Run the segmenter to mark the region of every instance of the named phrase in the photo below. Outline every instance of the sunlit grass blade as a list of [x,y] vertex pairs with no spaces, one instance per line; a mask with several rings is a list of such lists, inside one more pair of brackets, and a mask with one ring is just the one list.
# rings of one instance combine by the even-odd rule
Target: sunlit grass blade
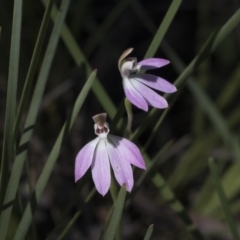
[[146,53],[144,58],[148,58],[154,56],[162,41],[164,37],[178,10],[182,2],[182,0],[173,0],[163,20],[163,21],[159,27]]
[[30,91],[33,79],[35,72],[39,59],[40,54],[42,49],[43,43],[47,29],[50,17],[50,14],[53,6],[54,0],[48,0],[48,5],[44,14],[40,29],[38,35],[34,50],[30,64],[26,78],[18,109],[16,120],[14,128],[14,138],[15,140],[20,125],[23,112],[26,106],[26,104],[30,97]]
[[219,199],[221,202],[223,210],[225,214],[226,219],[232,234],[234,240],[240,240],[238,230],[231,215],[231,213],[229,207],[224,191],[222,187],[218,173],[217,167],[213,159],[209,159],[209,166],[216,188],[216,189],[218,193]]
[[43,170],[36,184],[36,186],[31,198],[30,202],[28,203],[15,235],[14,240],[24,239],[27,231],[32,220],[32,214],[36,207],[37,202],[42,194],[49,179],[60,152],[63,141],[66,135],[70,130],[79,112],[92,85],[96,75],[96,70],[92,72],[80,93],[74,105],[72,113],[69,119],[65,122],[53,147],[47,160]]
[[39,76],[37,80],[36,85],[34,92],[32,101],[31,101],[29,110],[24,127],[23,135],[21,137],[20,141],[20,145],[13,165],[5,198],[4,199],[4,210],[2,213],[0,221],[0,234],[6,234],[12,210],[13,204],[18,187],[22,171],[23,166],[27,156],[27,148],[32,135],[33,130],[39,109],[46,83],[49,72],[52,62],[57,45],[60,35],[61,27],[62,27],[67,10],[67,5],[65,5],[69,3],[69,0],[65,0],[62,5],[59,13],[58,18],[52,32],[48,46],[43,60],[43,64],[41,68]]
[[152,225],[150,225],[147,231],[143,240],[150,240],[151,237],[153,232],[154,227],[153,223]]
[[115,237],[118,225],[122,216],[122,214],[124,206],[126,194],[126,188],[124,184],[119,191],[118,197],[114,205],[114,209],[110,220],[109,226],[108,226],[104,240],[111,240],[115,239]]
[[[20,53],[20,41],[21,33],[22,11],[22,0],[15,0],[14,3],[13,15],[12,32],[11,36],[10,57],[9,65],[8,84],[7,91],[6,110],[5,119],[4,134],[2,152],[1,166],[0,179],[0,209],[2,210],[3,201],[9,176],[9,163],[14,157],[15,148],[14,150],[13,129],[15,120],[16,108],[17,89],[18,81],[18,73]],[[5,238],[1,238],[1,232],[0,234],[0,238],[3,239]]]
[[[66,24],[64,24],[61,35],[64,42],[70,54],[75,62],[77,66],[85,65],[86,67],[87,74],[91,74],[92,70],[82,51],[81,50],[71,32]],[[111,120],[113,118],[117,110],[116,106],[114,104],[108,94],[105,90],[100,81],[99,81],[97,77],[92,87],[92,89],[99,102],[107,113]],[[54,5],[53,10],[51,16],[54,22],[56,19],[57,7],[55,6]],[[46,4],[46,0],[42,0],[45,6]]]

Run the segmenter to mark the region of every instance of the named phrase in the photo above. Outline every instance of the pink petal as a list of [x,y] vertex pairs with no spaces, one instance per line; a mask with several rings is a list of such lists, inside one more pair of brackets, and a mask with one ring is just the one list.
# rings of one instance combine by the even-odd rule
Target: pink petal
[[175,86],[164,79],[161,78],[154,75],[148,74],[136,74],[131,77],[138,81],[139,81],[150,87],[161,91],[167,93],[172,93],[178,90],[176,88]]
[[126,190],[130,192],[131,192],[133,185],[134,181],[133,179],[133,175],[132,168],[130,164],[127,160],[122,157],[121,153],[123,150],[122,148],[113,144],[109,138],[109,142],[107,143],[107,147],[110,160],[114,173],[116,179],[121,186],[124,184],[126,184]]
[[111,179],[110,168],[109,160],[107,152],[106,143],[106,139],[100,139],[100,140],[96,148],[95,153],[93,158],[92,169],[92,175],[95,186],[98,192],[104,196],[108,191],[110,186]]
[[138,63],[138,66],[140,66],[140,69],[143,70],[147,70],[152,69],[159,68],[168,64],[169,64],[170,61],[164,59],[156,58],[148,58],[143,60]]
[[79,152],[76,157],[75,164],[75,182],[81,178],[86,172],[90,166],[92,162],[95,148],[100,138],[98,137],[96,138],[84,146]]
[[151,89],[146,86],[138,81],[133,79],[131,79],[131,82],[136,90],[144,97],[149,104],[150,105],[157,108],[161,108],[160,109],[168,107],[168,103],[167,102],[163,97],[159,95]]
[[146,169],[146,166],[144,160],[140,151],[136,145],[130,141],[124,138],[119,137],[109,134],[108,137],[114,144],[114,145],[120,149],[121,149],[121,155],[122,159],[126,160],[130,163],[142,169]]
[[123,78],[123,85],[126,97],[127,97],[130,102],[139,108],[145,111],[148,111],[148,105],[146,101],[135,89],[132,85],[128,78]]

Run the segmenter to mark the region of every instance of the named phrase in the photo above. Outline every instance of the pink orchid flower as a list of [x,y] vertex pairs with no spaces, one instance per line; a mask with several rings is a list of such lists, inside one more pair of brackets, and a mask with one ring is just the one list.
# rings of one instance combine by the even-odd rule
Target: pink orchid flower
[[168,103],[163,97],[159,95],[154,91],[151,88],[158,90],[165,93],[172,93],[177,90],[175,86],[162,78],[151,74],[139,73],[142,70],[147,70],[159,68],[169,64],[168,60],[157,58],[150,58],[137,62],[136,58],[125,58],[133,51],[133,47],[125,51],[121,56],[118,61],[118,65],[123,81],[123,86],[125,94],[127,98],[132,104],[145,111],[148,111],[148,105],[153,107],[162,109],[168,107]]
[[110,165],[111,165],[116,179],[120,185],[126,184],[126,190],[130,192],[132,190],[134,182],[132,169],[131,164],[142,169],[146,169],[145,163],[138,147],[133,143],[127,139],[116,136],[109,134],[110,129],[106,119],[107,113],[104,113],[93,116],[95,133],[95,134],[99,136],[87,144],[81,149],[77,155],[75,163],[75,181],[78,181],[86,172],[91,165],[92,176],[97,190],[100,194],[104,196],[108,191],[110,187],[111,181],[111,176]]

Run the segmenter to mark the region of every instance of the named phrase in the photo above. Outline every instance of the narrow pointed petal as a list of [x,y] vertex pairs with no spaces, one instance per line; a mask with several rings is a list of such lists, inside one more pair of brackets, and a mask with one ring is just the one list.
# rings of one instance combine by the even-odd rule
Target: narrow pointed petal
[[135,74],[135,75],[131,77],[140,82],[141,82],[150,87],[161,91],[167,93],[172,93],[178,90],[176,88],[175,86],[164,79],[156,76],[155,75],[147,74]]
[[163,109],[168,107],[168,103],[167,102],[163,97],[159,95],[151,89],[146,86],[138,81],[134,79],[131,79],[131,82],[134,87],[145,99],[148,103],[150,105],[157,108]]
[[81,149],[77,155],[75,162],[75,182],[81,178],[86,172],[92,163],[93,158],[95,149],[98,142],[100,138],[96,137],[98,138],[96,138],[87,144]]
[[107,146],[109,157],[114,173],[116,179],[121,186],[124,184],[126,184],[126,190],[129,192],[131,192],[133,185],[134,181],[133,179],[133,175],[132,168],[130,164],[127,160],[122,157],[121,152],[124,150],[120,147],[119,149],[118,146],[114,145],[112,141],[109,138],[107,145]]
[[127,97],[130,102],[139,108],[145,111],[148,111],[148,105],[146,101],[141,95],[142,94],[138,93],[129,80],[130,79],[124,78],[123,81],[123,85],[126,97]]
[[114,144],[114,145],[120,149],[121,149],[121,155],[122,159],[126,160],[137,167],[142,169],[146,169],[146,166],[143,158],[141,153],[139,149],[135,144],[128,140],[124,138],[119,137],[109,134],[108,137]]
[[139,65],[141,70],[146,70],[159,68],[164,66],[170,63],[170,61],[164,59],[156,58],[147,58],[149,59],[145,59],[139,62],[138,63],[138,67]]
[[92,168],[92,175],[95,186],[97,190],[100,194],[104,196],[108,191],[110,186],[111,179],[110,168],[109,160],[107,152],[106,143],[106,139],[101,139],[96,147],[95,152],[93,157]]

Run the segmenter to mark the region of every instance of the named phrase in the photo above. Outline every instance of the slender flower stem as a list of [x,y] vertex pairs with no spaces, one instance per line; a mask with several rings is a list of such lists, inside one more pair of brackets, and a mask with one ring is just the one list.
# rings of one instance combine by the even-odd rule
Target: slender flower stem
[[133,119],[132,106],[128,99],[126,98],[125,97],[125,102],[124,100],[126,110],[128,117],[127,126],[126,130],[127,130],[126,136],[127,135],[126,137],[129,139],[131,133],[132,123]]

